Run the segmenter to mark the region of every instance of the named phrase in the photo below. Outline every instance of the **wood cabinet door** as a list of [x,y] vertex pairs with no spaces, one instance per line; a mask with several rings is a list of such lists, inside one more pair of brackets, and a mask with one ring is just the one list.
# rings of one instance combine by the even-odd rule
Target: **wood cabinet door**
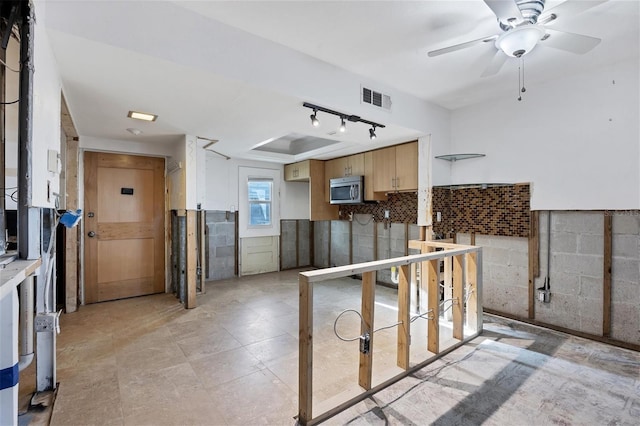
[[418,190],[418,157],[417,142],[412,143],[397,145],[395,148],[396,191]]
[[91,303],[163,292],[165,288],[165,200],[164,159],[129,155],[86,152],[84,158],[85,212],[84,216],[85,302]]
[[395,170],[396,166],[395,157],[395,147],[390,147],[373,151],[372,155],[373,161],[373,192],[390,192],[395,190],[394,184],[395,180]]
[[357,154],[347,157],[347,166],[350,176],[362,176],[365,174],[364,153],[360,153],[362,154]]

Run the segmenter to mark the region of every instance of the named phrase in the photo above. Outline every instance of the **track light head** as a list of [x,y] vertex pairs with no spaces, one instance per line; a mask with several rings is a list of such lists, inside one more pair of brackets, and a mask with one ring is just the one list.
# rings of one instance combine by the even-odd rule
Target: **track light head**
[[314,127],[318,127],[320,123],[316,116],[318,110],[314,109],[313,112],[314,113],[310,115],[311,122]]
[[376,138],[375,130],[375,126],[373,126],[369,129],[370,139],[373,140]]
[[339,128],[339,130],[342,134],[343,133],[346,131],[346,127],[345,120],[344,116],[342,117],[341,118],[341,124]]

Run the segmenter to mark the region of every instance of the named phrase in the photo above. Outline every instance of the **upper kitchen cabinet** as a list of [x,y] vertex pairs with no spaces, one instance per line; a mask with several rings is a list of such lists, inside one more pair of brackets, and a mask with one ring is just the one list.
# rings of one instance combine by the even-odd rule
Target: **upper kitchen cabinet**
[[325,168],[324,161],[318,160],[307,160],[296,163],[290,164],[284,166],[284,173],[285,181],[305,181],[309,182],[309,190],[310,210],[309,217],[311,221],[328,220],[334,220],[338,218],[338,206],[329,204],[325,198]]
[[291,164],[285,165],[284,170],[284,181],[308,181],[310,177],[310,160],[305,160],[307,161],[303,161]]
[[380,192],[413,191],[418,189],[418,146],[417,141],[372,151],[373,173],[373,192]]

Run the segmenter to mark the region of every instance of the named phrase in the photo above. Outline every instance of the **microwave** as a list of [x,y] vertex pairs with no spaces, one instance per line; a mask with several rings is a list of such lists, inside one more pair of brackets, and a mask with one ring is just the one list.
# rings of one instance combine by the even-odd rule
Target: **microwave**
[[364,176],[351,176],[347,177],[330,179],[330,204],[358,204],[364,202]]

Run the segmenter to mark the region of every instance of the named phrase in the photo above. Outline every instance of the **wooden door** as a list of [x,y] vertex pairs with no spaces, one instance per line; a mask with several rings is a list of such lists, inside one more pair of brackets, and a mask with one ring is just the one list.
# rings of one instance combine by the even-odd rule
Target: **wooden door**
[[165,232],[164,159],[129,155],[86,152],[84,158],[85,209],[84,214],[85,284],[85,303],[91,303],[163,292],[165,288],[165,253],[164,238]]
[[396,152],[395,156],[396,166],[396,191],[418,190],[418,157],[417,142],[413,142],[396,146]]

